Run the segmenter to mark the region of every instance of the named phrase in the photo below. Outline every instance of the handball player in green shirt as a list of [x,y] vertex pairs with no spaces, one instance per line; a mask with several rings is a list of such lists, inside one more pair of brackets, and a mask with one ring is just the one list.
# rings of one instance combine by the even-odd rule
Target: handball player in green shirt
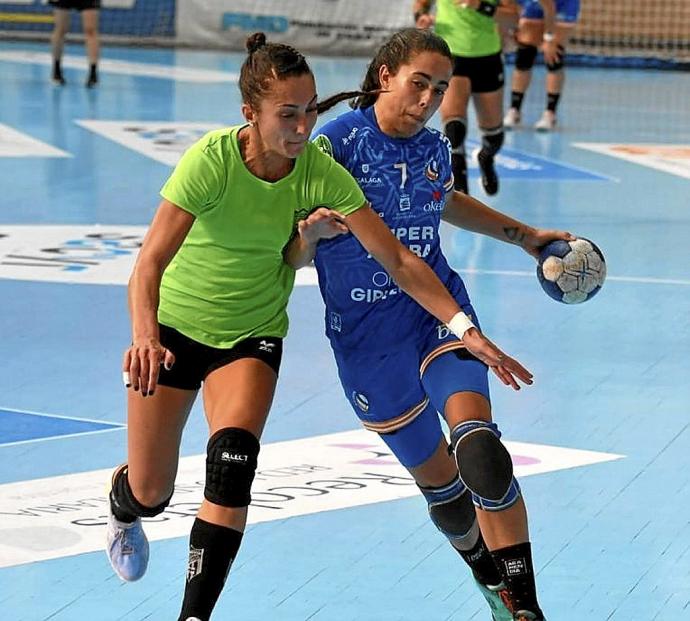
[[413,9],[417,28],[434,28],[435,32],[447,42],[454,57],[453,77],[440,108],[443,130],[451,142],[453,170],[456,190],[468,193],[467,169],[465,148],[468,103],[471,95],[474,104],[479,128],[482,134],[481,147],[477,153],[477,160],[480,170],[483,189],[489,195],[495,195],[499,188],[499,181],[495,170],[494,159],[504,141],[503,116],[503,102],[504,69],[501,47],[501,39],[494,17],[500,0],[438,0],[435,15],[430,14],[435,0],[414,0]]
[[296,275],[289,263],[288,243],[310,218],[321,218],[289,247],[299,253],[301,244],[350,231],[405,292],[462,338],[468,350],[495,370],[504,382],[517,388],[517,380],[531,384],[531,373],[489,341],[474,326],[429,266],[396,239],[346,170],[308,141],[318,113],[353,95],[347,92],[318,104],[314,77],[302,54],[287,45],[267,43],[264,33],[256,33],[247,40],[248,56],[241,69],[239,84],[245,125],[210,132],[185,153],[161,191],[162,199],[145,238],[128,285],[132,333],[131,344],[125,351],[122,370],[128,398],[128,461],[113,472],[107,532],[107,554],[117,575],[128,582],[141,578],[147,569],[149,547],[140,518],[162,514],[173,494],[182,430],[201,386],[209,429],[204,498],[191,529],[186,584],[179,621],[208,621],[242,540],[261,438],[274,394],[288,322],[286,308]]

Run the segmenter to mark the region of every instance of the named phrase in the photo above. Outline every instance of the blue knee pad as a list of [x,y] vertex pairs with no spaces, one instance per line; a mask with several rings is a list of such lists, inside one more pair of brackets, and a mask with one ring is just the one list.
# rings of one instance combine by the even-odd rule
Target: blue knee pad
[[472,492],[473,502],[479,508],[490,511],[499,511],[511,507],[520,498],[520,488],[513,474],[513,467],[510,455],[505,447],[500,441],[501,434],[496,424],[478,420],[462,422],[451,430],[451,442],[461,481]]
[[538,51],[536,46],[519,43],[515,55],[515,66],[517,70],[527,71],[531,70],[535,62]]
[[456,477],[447,485],[440,487],[425,487],[419,486],[427,501],[430,518],[438,530],[447,537],[454,547],[460,550],[467,550],[472,548],[476,543],[479,537],[479,529],[471,496],[464,484]]

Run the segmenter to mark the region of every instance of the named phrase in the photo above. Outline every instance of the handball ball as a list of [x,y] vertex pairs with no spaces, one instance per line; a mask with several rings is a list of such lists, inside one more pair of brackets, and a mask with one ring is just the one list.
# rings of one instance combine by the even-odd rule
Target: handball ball
[[604,257],[599,248],[592,242],[583,238],[579,238],[572,241],[558,240],[552,241],[541,249],[538,260],[537,275],[540,283],[545,292],[553,299],[566,304],[575,304],[587,301],[597,294],[604,282],[606,275],[606,266]]

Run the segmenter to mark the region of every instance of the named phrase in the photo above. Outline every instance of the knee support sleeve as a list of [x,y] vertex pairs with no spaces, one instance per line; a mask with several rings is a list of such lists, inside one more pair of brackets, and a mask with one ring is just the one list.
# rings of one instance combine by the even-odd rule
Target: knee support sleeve
[[127,470],[127,465],[117,471],[113,478],[112,487],[110,494],[110,498],[115,507],[123,513],[138,517],[154,517],[162,513],[169,504],[172,494],[160,504],[153,507],[148,507],[141,504],[135,497],[128,481]]
[[466,119],[457,117],[449,120],[444,124],[444,132],[451,144],[452,152],[457,153],[464,154],[465,150],[464,146],[467,130]]
[[455,547],[460,550],[471,549],[476,543],[479,536],[479,529],[473,504],[469,492],[457,477],[447,485],[438,488],[420,487],[428,503],[429,514],[432,521],[439,531],[444,534]]
[[451,431],[451,441],[461,481],[472,492],[474,504],[482,509],[494,511],[506,509],[513,505],[520,496],[520,488],[513,475],[513,467],[510,455],[500,440],[501,435],[496,424],[474,419],[460,424]]
[[552,63],[547,63],[546,65],[547,71],[551,72],[555,72],[559,71],[564,67],[565,63],[565,58],[566,54],[564,46],[558,46],[559,56],[558,60]]
[[487,155],[493,157],[500,149],[503,143],[505,134],[502,123],[501,125],[491,128],[482,128],[482,151]]
[[524,71],[529,71],[534,65],[538,50],[536,46],[519,43],[516,51],[515,60],[515,65],[516,69]]
[[251,501],[250,491],[255,473],[260,446],[258,439],[249,431],[239,428],[230,427],[221,429],[210,438],[207,448],[205,498],[217,505],[228,507],[244,507],[249,505]]

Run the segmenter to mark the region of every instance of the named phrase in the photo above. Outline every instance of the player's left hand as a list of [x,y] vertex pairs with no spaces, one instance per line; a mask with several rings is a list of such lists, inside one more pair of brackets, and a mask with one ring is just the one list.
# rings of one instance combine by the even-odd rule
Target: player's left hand
[[462,341],[469,352],[487,365],[503,384],[511,387],[515,390],[520,390],[519,380],[529,386],[533,383],[533,375],[517,360],[506,354],[476,328],[470,328],[463,336]]
[[529,254],[538,259],[540,249],[544,246],[552,241],[558,240],[573,241],[577,238],[570,233],[565,231],[541,229],[533,229],[530,233],[526,235],[521,244],[522,248]]
[[330,239],[339,235],[349,232],[348,226],[344,223],[342,215],[335,211],[324,207],[320,207],[309,214],[307,218],[298,222],[298,233],[305,241],[311,244],[315,244],[321,239]]

